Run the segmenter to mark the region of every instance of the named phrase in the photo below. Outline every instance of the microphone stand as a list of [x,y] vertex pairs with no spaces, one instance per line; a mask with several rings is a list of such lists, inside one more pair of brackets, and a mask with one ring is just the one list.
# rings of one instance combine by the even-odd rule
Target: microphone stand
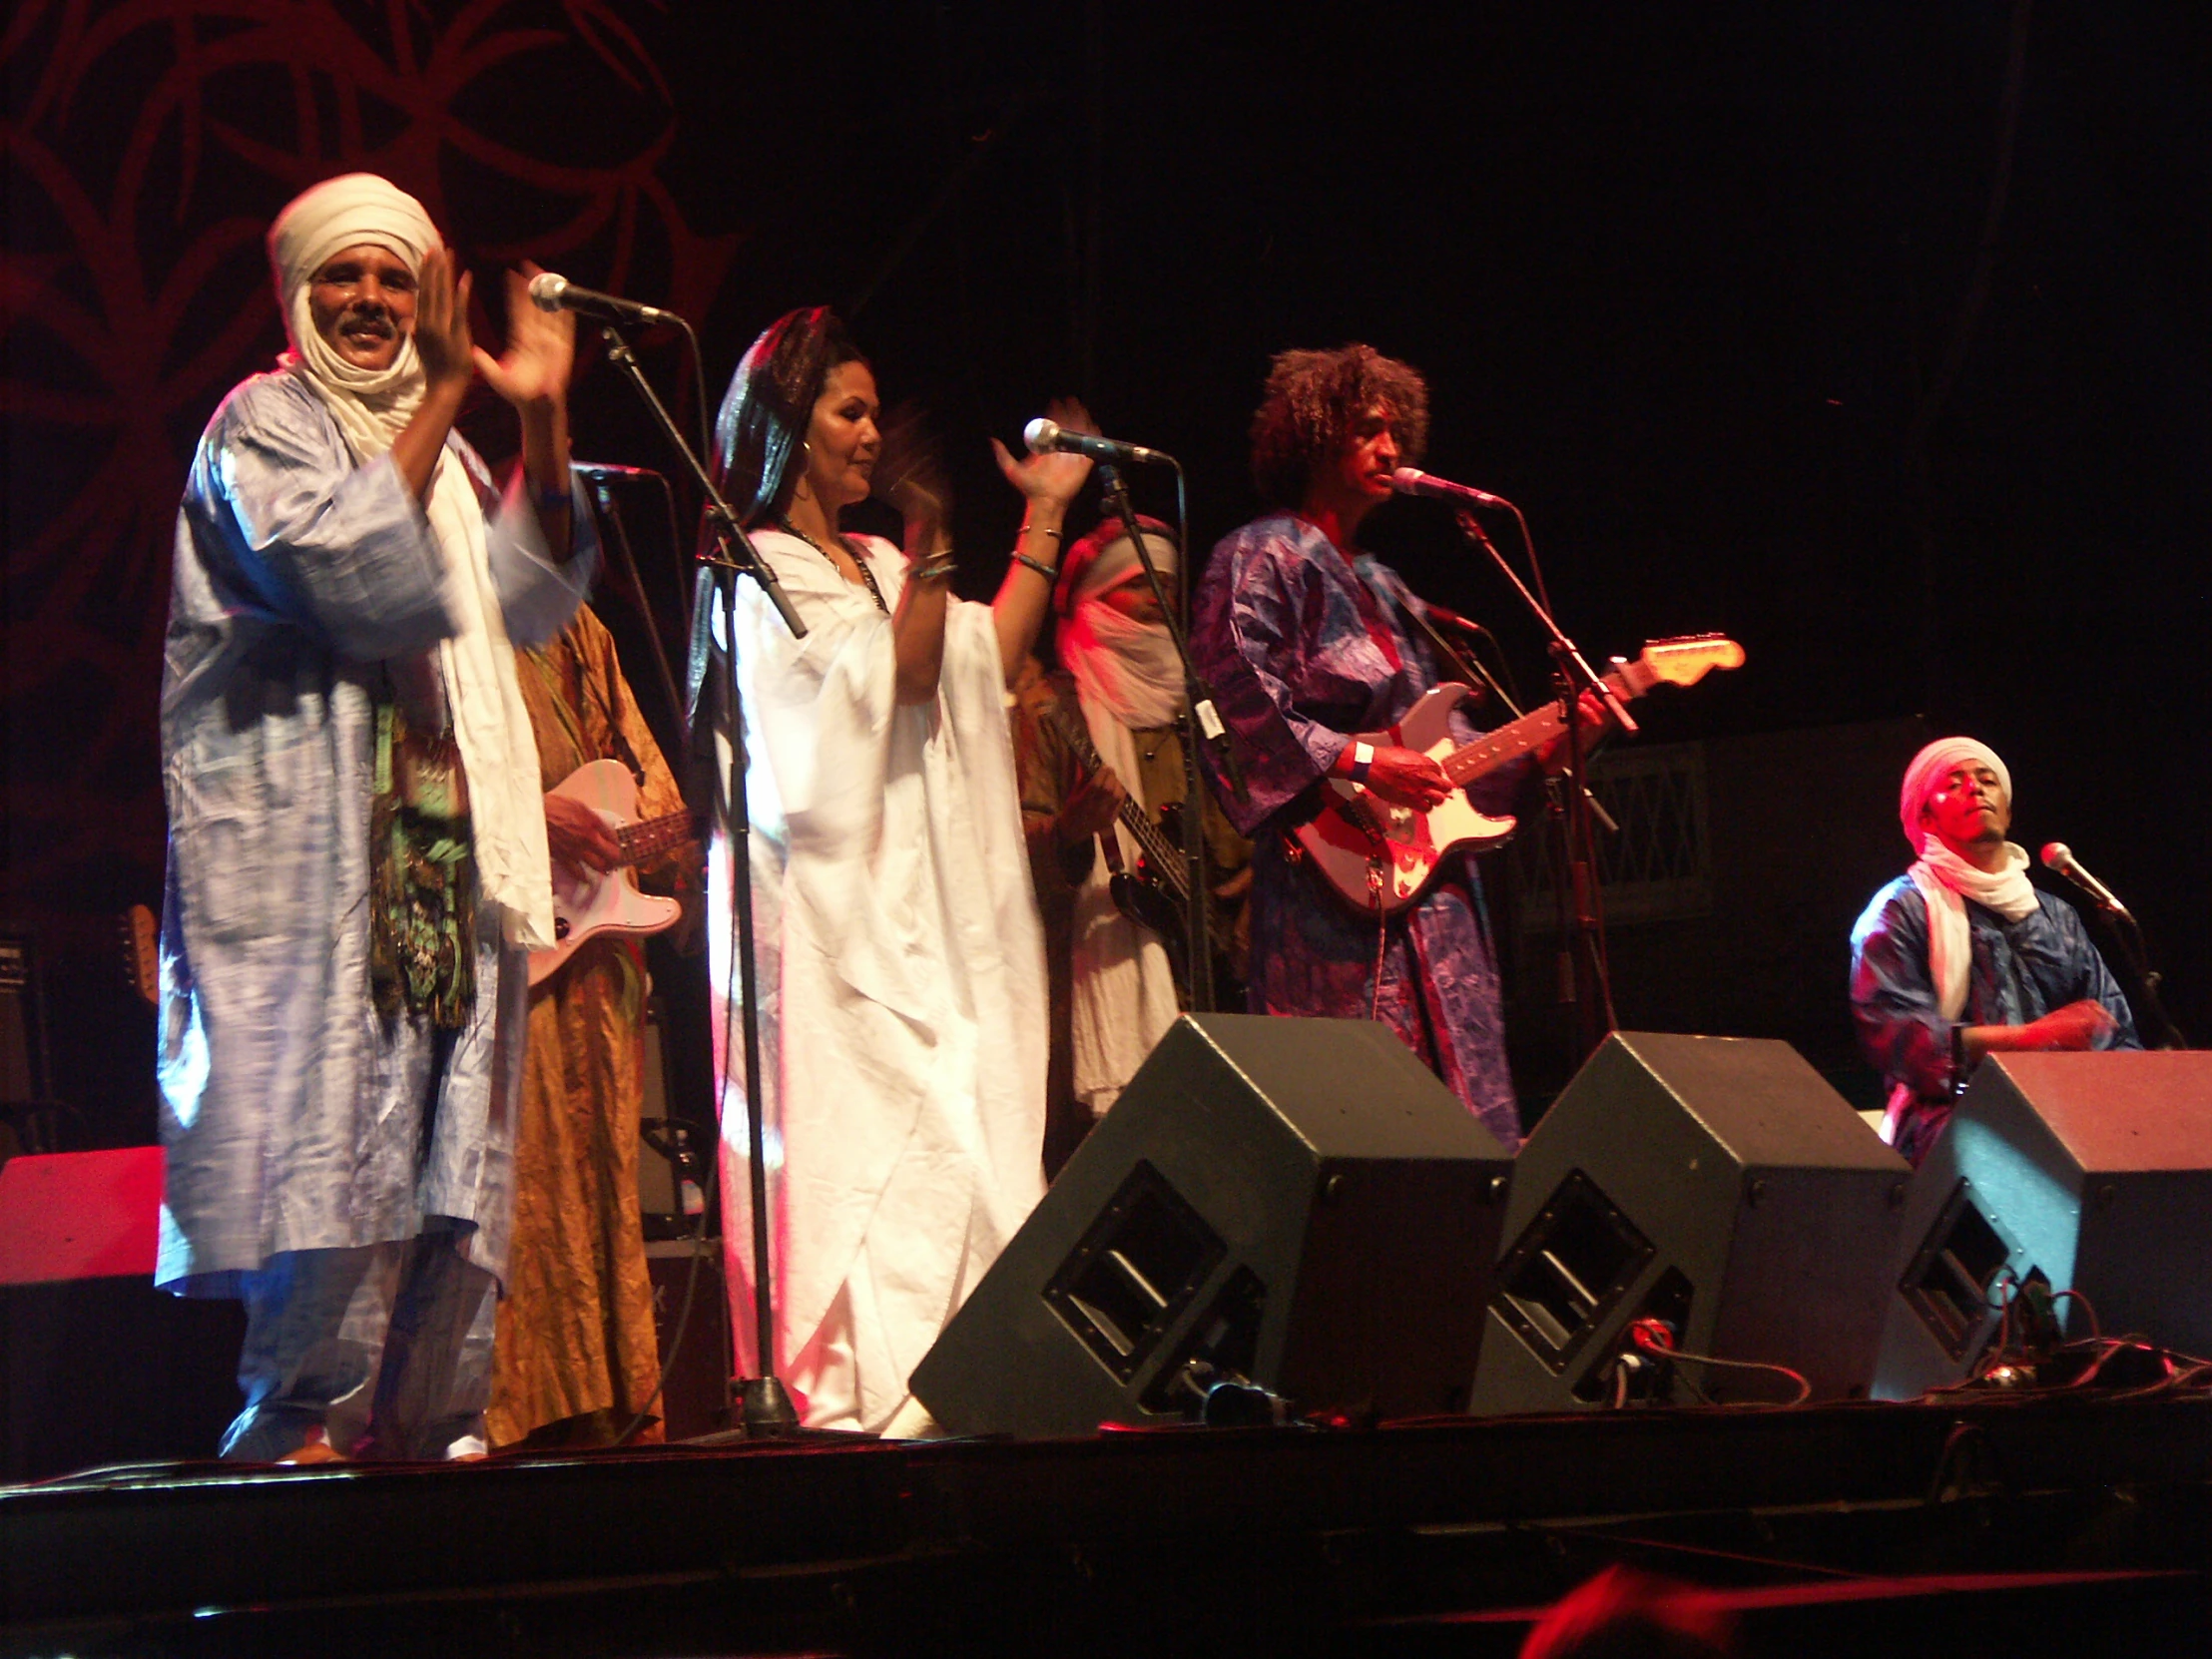
[[1549,637],[1562,709],[1567,765],[1551,795],[1551,811],[1562,827],[1562,867],[1554,878],[1561,907],[1569,910],[1573,1000],[1576,1010],[1576,1064],[1587,1057],[1615,1026],[1604,937],[1587,767],[1589,756],[1582,743],[1578,705],[1582,691],[1594,692],[1626,735],[1640,730],[1616,694],[1606,685],[1491,541],[1468,509],[1458,508],[1453,515],[1463,535],[1487,553]]
[[608,478],[603,475],[593,478],[589,484],[602,521],[611,528],[631,594],[650,645],[658,680],[680,733],[685,729],[685,706],[674,677],[669,655],[643,581],[626,522]]
[[1189,898],[1185,949],[1190,1011],[1209,1012],[1214,1010],[1213,960],[1210,921],[1211,897],[1206,880],[1203,789],[1194,734],[1203,731],[1233,788],[1242,797],[1243,787],[1228,735],[1188,649],[1183,620],[1188,614],[1192,558],[1187,543],[1178,564],[1180,606],[1171,604],[1120,473],[1112,463],[1100,462],[1095,468],[1108,512],[1119,519],[1134,548],[1181,664],[1185,681],[1185,710],[1177,719],[1186,791],[1181,827]]
[[2192,1045],[2165,1007],[2160,992],[2163,976],[2150,965],[2146,943],[2137,920],[2125,906],[2091,892],[2090,896],[2099,910],[2109,918],[2114,936],[2119,941],[2125,962],[2137,980],[2143,994],[2143,1007],[2160,1035],[2154,1047],[2169,1050],[2189,1049]]
[[[720,804],[730,862],[738,958],[748,1134],[752,1253],[758,1376],[732,1382],[747,1437],[776,1437],[791,1434],[800,1424],[789,1394],[776,1373],[766,1171],[755,925],[750,860],[750,823],[741,685],[736,661],[737,578],[749,575],[759,584],[796,639],[809,632],[784,593],[772,567],[758,554],[700,458],[683,436],[620,333],[611,325],[602,328],[609,360],[624,371],[687,466],[704,499],[715,551],[701,550],[699,563],[709,569],[723,623],[726,709],[732,750]],[[691,733],[695,754],[700,734]]]

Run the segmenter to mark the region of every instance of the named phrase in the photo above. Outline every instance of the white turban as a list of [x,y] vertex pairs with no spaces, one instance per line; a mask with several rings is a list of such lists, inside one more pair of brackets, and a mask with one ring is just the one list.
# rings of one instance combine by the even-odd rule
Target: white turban
[[1939,739],[1926,746],[1907,767],[1900,799],[1901,824],[1907,838],[1917,852],[1923,847],[1925,834],[1921,816],[1931,797],[1954,769],[1963,764],[1978,764],[1993,771],[2009,802],[2012,786],[2006,766],[1992,750],[1975,740],[1955,736]]
[[[1997,871],[1986,870],[1958,855],[1921,824],[1923,809],[1954,769],[1963,764],[1986,766],[1994,774],[2009,801],[2012,786],[2004,763],[1985,745],[1965,737],[1948,737],[1927,745],[1909,764],[1901,793],[1900,815],[1905,833],[1920,855],[1908,873],[1928,905],[1931,982],[1944,1020],[1960,1019],[1970,990],[1971,936],[1963,901],[1967,897],[2014,921],[2039,907],[2039,899],[2025,872],[2029,860],[2023,847],[2006,841]],[[1894,1131],[1902,1097],[1893,1094],[1891,1122]]]
[[403,338],[392,363],[383,370],[362,369],[346,362],[315,329],[308,296],[312,276],[335,255],[355,246],[374,245],[397,255],[419,278],[425,257],[443,243],[421,203],[378,176],[354,173],[323,181],[293,200],[279,214],[269,234],[269,250],[292,359],[287,365],[303,375],[325,399],[361,458],[382,452],[412,416],[423,392],[423,376],[411,333]]

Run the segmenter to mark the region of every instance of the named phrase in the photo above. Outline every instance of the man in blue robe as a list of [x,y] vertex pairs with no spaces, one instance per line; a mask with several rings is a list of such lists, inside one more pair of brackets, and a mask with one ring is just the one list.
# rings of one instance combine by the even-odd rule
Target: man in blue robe
[[[1242,802],[1222,796],[1236,827],[1255,840],[1249,1006],[1258,1013],[1384,1019],[1509,1149],[1522,1138],[1504,1045],[1498,976],[1478,874],[1467,853],[1447,856],[1418,900],[1387,922],[1353,908],[1291,849],[1287,833],[1315,813],[1325,778],[1353,778],[1388,804],[1430,809],[1450,790],[1435,761],[1406,747],[1356,742],[1353,734],[1388,729],[1440,676],[1429,646],[1405,613],[1416,602],[1396,574],[1358,547],[1360,524],[1390,493],[1393,470],[1420,458],[1427,426],[1426,388],[1416,371],[1359,344],[1332,351],[1290,351],[1277,357],[1253,429],[1255,482],[1273,510],[1219,543],[1194,597],[1193,650],[1233,734],[1248,793]],[[1523,769],[1482,779],[1470,792],[1477,811],[1500,812],[1526,773]],[[1455,712],[1454,736],[1469,742],[1477,732]]]
[[[534,311],[510,279],[507,352],[496,360],[470,340],[467,290],[421,205],[380,179],[358,174],[318,184],[282,211],[269,239],[290,352],[227,396],[201,440],[179,513],[161,715],[170,850],[163,930],[160,1070],[167,1172],[157,1283],[183,1294],[242,1298],[249,1318],[239,1374],[248,1401],[222,1446],[227,1458],[313,1461],[341,1455],[448,1457],[480,1449],[496,1289],[506,1253],[527,949],[553,942],[546,828],[532,728],[514,676],[513,647],[549,640],[577,608],[597,559],[570,482],[565,399],[574,323]],[[523,462],[502,494],[451,425],[476,373],[519,412]]]
[[1851,997],[1862,1050],[1892,1086],[1883,1136],[1916,1166],[1950,1117],[1952,1105],[1982,1054],[2001,1051],[2139,1048],[2127,1001],[2070,904],[2045,902],[2026,878],[2027,853],[2005,838],[2012,818],[2009,771],[1993,752],[1972,739],[1952,737],[1930,744],[1909,764],[1900,798],[1901,827],[1921,856],[1908,872],[1878,891],[1854,928]]

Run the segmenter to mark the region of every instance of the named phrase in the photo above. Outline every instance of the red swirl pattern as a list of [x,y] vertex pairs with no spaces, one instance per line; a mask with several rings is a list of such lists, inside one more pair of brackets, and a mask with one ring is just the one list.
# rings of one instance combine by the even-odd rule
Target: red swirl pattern
[[[8,818],[0,915],[35,921],[62,945],[122,905],[158,892],[165,834],[155,725],[171,536],[182,479],[201,425],[230,384],[266,364],[282,338],[261,249],[269,218],[301,187],[341,171],[378,171],[419,196],[473,265],[570,258],[589,279],[701,316],[721,289],[738,238],[700,235],[687,222],[665,173],[676,120],[667,82],[621,8],[604,0],[471,0],[461,5],[307,0],[19,0],[0,38],[0,62],[16,95],[2,134],[11,227],[0,265],[0,407],[9,425],[4,716]],[[580,89],[590,120],[547,120],[561,89]]]

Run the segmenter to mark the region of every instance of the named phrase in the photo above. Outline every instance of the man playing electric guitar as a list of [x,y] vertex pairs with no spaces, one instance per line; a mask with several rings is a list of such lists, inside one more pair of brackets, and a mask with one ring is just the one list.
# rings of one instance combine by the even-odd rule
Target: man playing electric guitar
[[[647,971],[642,939],[634,932],[611,930],[584,936],[551,974],[532,975],[515,1155],[518,1191],[507,1291],[498,1308],[489,1431],[493,1445],[589,1445],[607,1442],[654,1402],[660,1368],[637,1182],[645,1091]],[[684,802],[618,662],[613,638],[588,607],[547,647],[518,654],[518,680],[534,733],[557,887],[561,870],[613,872],[634,855],[603,817],[556,787],[594,761],[618,762],[637,783],[636,817],[682,822]],[[642,866],[649,880],[697,903],[701,860],[697,844],[678,840]],[[661,1438],[659,1423],[649,1423],[640,1439]]]
[[[1418,461],[1427,433],[1427,388],[1416,370],[1358,344],[1331,351],[1289,351],[1277,357],[1253,429],[1254,480],[1273,510],[1218,545],[1196,594],[1192,650],[1234,735],[1248,791],[1241,803],[1223,796],[1237,827],[1255,837],[1250,1003],[1253,1012],[1384,1019],[1508,1148],[1522,1137],[1504,1046],[1497,970],[1474,861],[1463,852],[1442,857],[1414,898],[1395,912],[1357,908],[1333,890],[1287,833],[1317,816],[1330,778],[1354,779],[1384,806],[1428,813],[1454,789],[1434,759],[1402,744],[1356,741],[1355,734],[1389,730],[1440,677],[1429,645],[1405,614],[1414,601],[1398,576],[1357,547],[1362,521],[1390,494],[1393,469]],[[1499,812],[1528,774],[1527,764],[1491,771],[1468,790],[1477,811]],[[1451,711],[1450,732],[1462,744],[1477,736],[1462,710]]]

